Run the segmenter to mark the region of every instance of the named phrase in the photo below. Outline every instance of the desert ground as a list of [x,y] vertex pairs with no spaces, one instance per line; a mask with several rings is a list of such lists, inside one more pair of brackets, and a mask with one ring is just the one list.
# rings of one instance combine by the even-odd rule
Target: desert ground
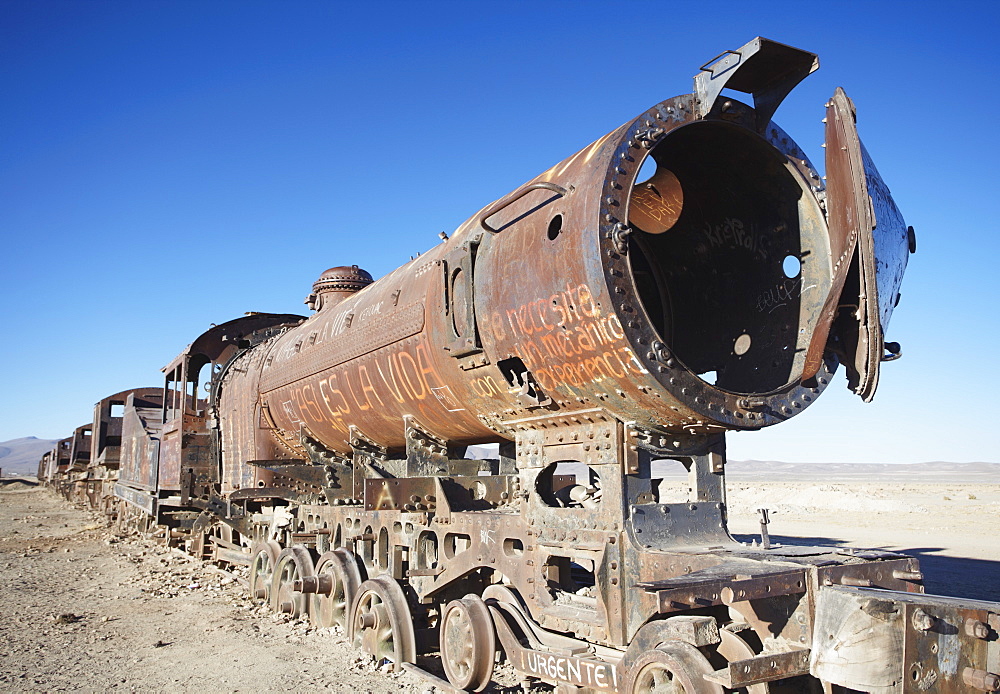
[[[338,629],[319,629],[257,609],[245,596],[245,569],[228,573],[141,538],[119,536],[102,526],[93,515],[77,509],[27,478],[0,480],[0,650],[0,690],[17,692],[86,691],[220,692],[307,691],[420,693],[447,690],[411,673],[390,673],[352,649]],[[739,540],[751,541],[759,535],[758,507],[771,510],[771,540],[779,542],[886,548],[919,556],[925,573],[927,592],[1000,601],[1000,484],[974,477],[920,480],[872,475],[821,480],[790,475],[777,482],[735,473],[729,483],[730,526]],[[502,673],[500,692],[520,691],[510,673]]]
[[145,539],[120,537],[101,526],[92,514],[76,509],[49,490],[6,479],[0,494],[0,624],[0,690],[22,692],[82,691],[199,692],[328,691],[353,693],[400,692],[419,694],[434,689],[416,675],[382,672],[348,645],[338,629],[318,629],[271,614],[251,604],[244,587],[246,570],[228,573]]
[[728,482],[730,530],[737,538],[748,542],[760,537],[759,507],[770,510],[769,532],[773,542],[886,549],[918,557],[925,577],[925,592],[983,600],[1000,601],[1000,483],[984,483],[979,481],[825,480],[821,482],[798,480],[765,483],[736,477]]

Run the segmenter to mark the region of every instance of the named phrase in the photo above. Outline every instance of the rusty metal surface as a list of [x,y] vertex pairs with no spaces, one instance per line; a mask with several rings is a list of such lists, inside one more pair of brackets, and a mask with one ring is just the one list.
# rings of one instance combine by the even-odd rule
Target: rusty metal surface
[[1000,612],[996,604],[946,599],[924,600],[914,597],[899,599],[905,606],[903,621],[904,628],[903,669],[904,691],[916,692],[931,689],[942,692],[968,691],[969,687],[983,691],[996,690],[1000,684],[998,673],[1000,666],[995,653],[990,659],[990,644],[1000,638],[995,629]]
[[[513,614],[494,604],[490,606],[498,638],[516,671],[548,681],[564,683],[601,691],[617,691],[618,673],[613,663],[604,662],[586,657],[586,649],[558,648],[537,649],[523,647],[507,620],[512,618]],[[522,632],[522,638],[527,635]]]
[[77,427],[71,438],[70,449],[68,459],[68,466],[70,471],[84,471],[89,464],[91,451],[92,425],[88,423]]
[[[293,437],[304,427],[327,448],[349,456],[350,424],[387,449],[405,446],[402,418],[408,414],[437,436],[459,445],[512,436],[511,423],[544,409],[551,413],[605,406],[616,417],[666,431],[700,433],[766,426],[794,416],[817,397],[837,363],[828,357],[815,384],[802,385],[803,352],[817,325],[815,302],[826,297],[831,281],[829,266],[811,260],[828,256],[826,225],[807,162],[764,144],[756,135],[753,109],[731,100],[700,119],[687,96],[665,101],[471,217],[448,240],[357,293],[341,291],[301,325],[280,336],[270,348],[260,376],[263,401],[277,429]],[[650,155],[683,192],[683,209],[668,233],[648,233],[630,223],[629,210],[636,172]],[[790,256],[800,259],[802,272],[787,277],[781,263]],[[713,172],[728,171],[725,198]],[[511,275],[531,280],[510,283]]]
[[152,389],[141,398],[130,397],[127,399],[121,427],[122,433],[122,441],[120,455],[119,480],[123,484],[133,488],[151,491],[156,489],[158,466],[157,468],[160,434],[162,427],[164,393],[162,389]]
[[72,444],[72,436],[59,441],[53,451],[53,455],[50,459],[50,465],[49,474],[50,480],[60,474],[64,474],[68,469]]
[[[136,443],[132,438],[136,429],[133,422],[126,436],[126,419],[136,416],[136,410],[148,417],[153,411],[158,411],[162,406],[162,388],[143,388],[126,390],[103,398],[95,404],[91,452],[88,475],[93,479],[103,479],[108,487],[108,492],[113,493],[114,484],[119,477],[123,456],[122,449],[127,441],[130,446]],[[129,466],[141,455],[135,451],[128,451]],[[149,482],[151,488],[155,481]]]
[[728,50],[704,65],[695,77],[695,91],[701,116],[710,113],[724,88],[748,93],[753,95],[758,130],[763,132],[781,101],[800,81],[819,68],[819,61],[816,55],[781,43],[758,37],[735,51]]
[[726,668],[713,674],[710,679],[730,689],[735,689],[765,682],[769,682],[796,676],[809,674],[810,649],[797,649],[792,651],[773,653],[767,653],[751,658],[729,662]]
[[[844,297],[838,299],[839,291],[830,295],[827,306],[827,320],[834,320],[838,301],[857,323],[857,332],[845,330],[843,350],[851,388],[866,401],[871,401],[878,383],[879,367],[884,355],[884,336],[892,311],[898,300],[900,286],[910,250],[908,230],[889,192],[857,134],[855,106],[841,88],[828,103],[826,121],[826,155],[832,254],[838,287],[844,287]],[[845,316],[844,322],[854,322]]]
[[[342,289],[323,303],[315,315],[278,338],[260,368],[263,403],[281,438],[295,438],[303,427],[327,448],[347,456],[352,424],[386,449],[405,446],[402,418],[411,416],[440,438],[462,445],[512,436],[511,423],[540,410],[567,412],[597,406],[608,408],[616,417],[666,431],[703,433],[765,426],[792,417],[817,398],[837,364],[831,352],[806,369],[805,350],[824,328],[822,304],[835,289],[825,220],[813,181],[819,177],[786,139],[781,151],[760,142],[753,131],[754,110],[730,100],[701,120],[684,96],[660,104],[472,217],[449,240],[356,294]],[[660,227],[647,232],[628,221],[632,193],[635,174],[649,155],[658,162],[659,177],[684,191],[681,211],[667,234]],[[727,199],[718,196],[717,170],[729,171]],[[782,265],[791,256],[802,268],[791,274]],[[532,281],[509,283],[512,274]],[[492,233],[481,227],[488,216]]]
[[[212,435],[209,431],[207,411],[210,404],[216,404],[219,397],[213,390],[206,394],[212,397],[209,403],[198,390],[202,382],[217,383],[216,376],[224,373],[234,360],[254,346],[251,337],[256,340],[300,322],[301,316],[289,314],[252,313],[213,327],[201,335],[169,364],[164,368],[166,397],[159,458],[159,486],[164,489],[181,490],[185,483],[182,475],[191,473],[194,486],[201,487],[219,482],[219,466],[212,453]],[[240,422],[244,425],[251,415],[252,404],[241,403],[244,416]],[[231,437],[229,441],[247,440],[245,435],[238,437]],[[259,458],[252,456],[243,460]]]

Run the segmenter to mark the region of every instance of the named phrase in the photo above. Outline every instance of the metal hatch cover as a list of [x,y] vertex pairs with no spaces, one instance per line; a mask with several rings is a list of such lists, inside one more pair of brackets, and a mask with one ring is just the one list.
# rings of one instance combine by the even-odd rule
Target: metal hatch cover
[[851,328],[841,331],[850,388],[867,402],[873,398],[878,382],[880,365],[885,350],[884,335],[897,299],[910,248],[907,227],[889,191],[857,135],[855,105],[839,87],[826,107],[826,159],[828,220],[833,263],[833,284],[822,322],[826,327],[822,334],[823,343],[840,305],[854,308]]

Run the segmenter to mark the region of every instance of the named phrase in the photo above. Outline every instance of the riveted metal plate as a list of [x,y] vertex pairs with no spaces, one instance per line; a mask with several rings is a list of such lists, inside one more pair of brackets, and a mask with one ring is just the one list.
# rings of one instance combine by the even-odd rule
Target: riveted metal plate
[[[312,348],[329,368],[339,365],[410,337],[420,332],[424,325],[424,303],[415,303],[386,314],[377,321],[368,322],[354,328],[346,328],[336,336],[325,339]],[[313,360],[300,360],[281,368],[265,369],[261,379],[261,390],[267,392],[315,374],[315,364]]]

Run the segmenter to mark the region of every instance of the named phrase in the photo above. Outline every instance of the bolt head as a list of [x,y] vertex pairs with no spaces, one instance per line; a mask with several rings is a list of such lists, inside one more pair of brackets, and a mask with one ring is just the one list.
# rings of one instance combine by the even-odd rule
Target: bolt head
[[928,631],[933,627],[936,621],[934,617],[928,614],[921,609],[917,609],[913,614],[911,620],[912,626],[919,631]]

